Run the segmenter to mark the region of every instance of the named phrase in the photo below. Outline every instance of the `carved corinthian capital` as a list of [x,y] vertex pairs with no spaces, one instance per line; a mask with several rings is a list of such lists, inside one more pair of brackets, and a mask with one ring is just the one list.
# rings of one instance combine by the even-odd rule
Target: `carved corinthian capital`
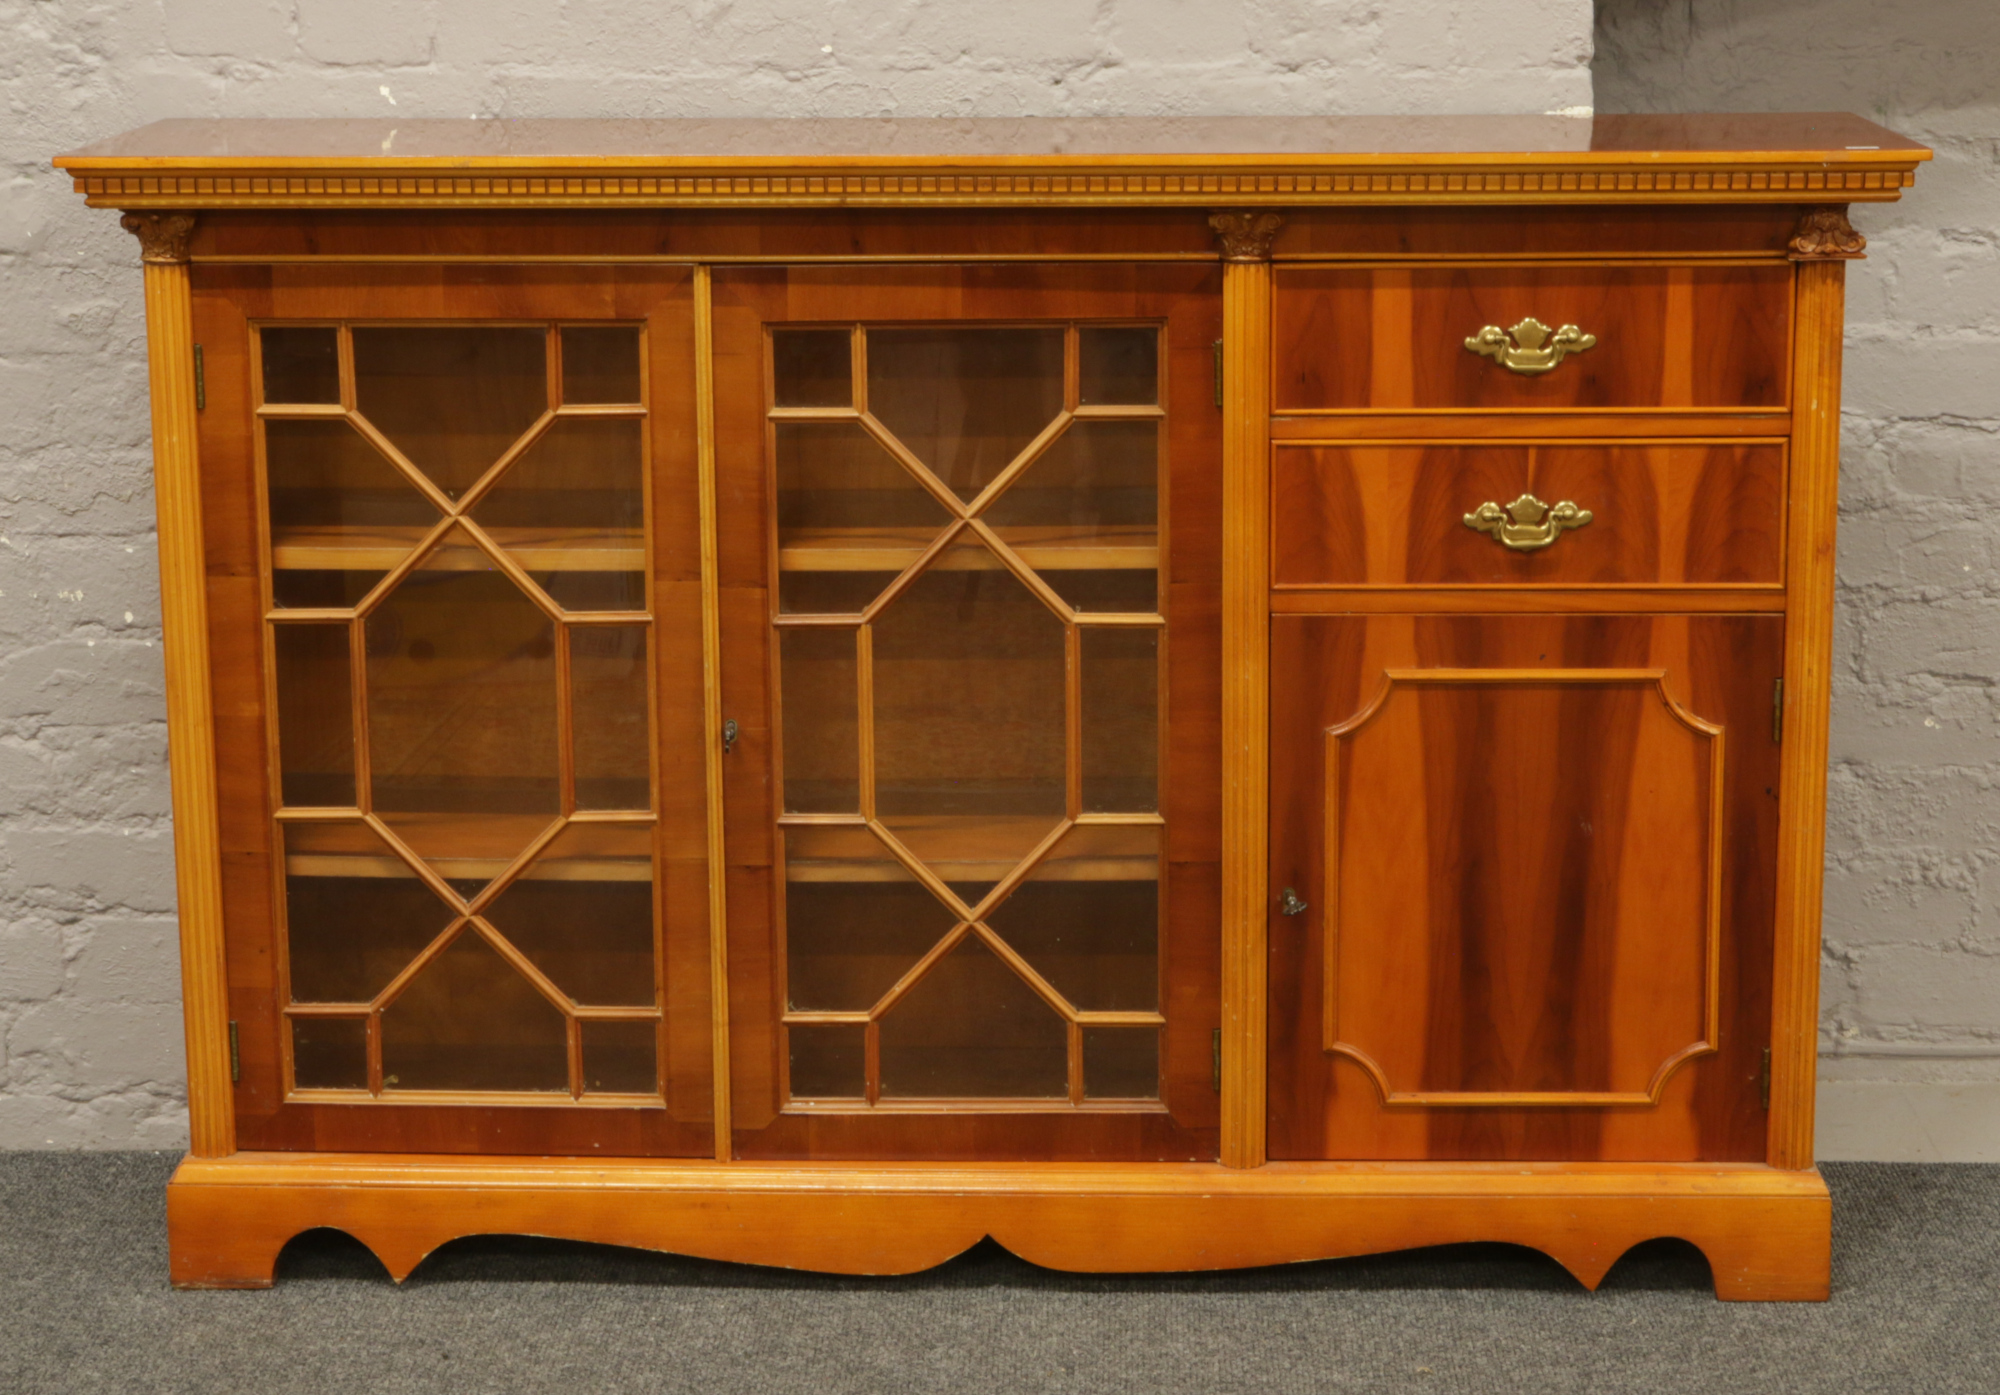
[[1283,225],[1283,215],[1268,211],[1232,211],[1212,214],[1208,222],[1222,244],[1223,260],[1237,262],[1258,262],[1270,260],[1272,240]]
[[1796,233],[1789,243],[1791,260],[1857,259],[1864,255],[1867,239],[1851,227],[1844,205],[1809,207],[1802,212]]
[[128,212],[121,217],[121,226],[140,239],[143,262],[160,263],[186,263],[189,259],[189,241],[196,221],[194,214],[174,212]]

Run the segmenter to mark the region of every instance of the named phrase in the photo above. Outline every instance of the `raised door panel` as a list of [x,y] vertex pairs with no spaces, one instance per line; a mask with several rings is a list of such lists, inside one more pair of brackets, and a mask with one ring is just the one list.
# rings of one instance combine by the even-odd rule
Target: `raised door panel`
[[1781,657],[1781,622],[1771,617],[1281,617],[1274,623],[1272,887],[1270,1156],[1284,1158],[1754,1160],[1764,1151],[1757,1079],[1767,1023],[1777,760],[1770,713]]
[[1572,263],[1468,266],[1280,267],[1274,281],[1274,402],[1278,412],[1355,411],[1650,409],[1773,410],[1787,405],[1792,280],[1791,265],[1775,260],[1765,263],[1599,266]]
[[1280,445],[1273,454],[1272,577],[1277,588],[1349,586],[1739,586],[1775,589],[1782,583],[1785,447],[1780,443],[1710,442],[1520,442],[1476,444]]
[[225,936],[242,1067],[236,1102],[239,1145],[251,1148],[699,1155],[712,1151],[708,944],[700,787],[675,776],[701,748],[698,553],[692,466],[692,277],[683,269],[345,268],[209,268],[196,273],[194,307],[208,371],[201,440],[219,762],[232,783],[223,805]]
[[732,271],[717,275],[715,292],[724,710],[740,727],[725,769],[729,865],[732,1111],[737,1151],[751,1157],[1200,1158],[1215,1155],[1216,896],[1215,598],[1219,575],[1212,362],[1217,302],[1209,268],[894,267]]

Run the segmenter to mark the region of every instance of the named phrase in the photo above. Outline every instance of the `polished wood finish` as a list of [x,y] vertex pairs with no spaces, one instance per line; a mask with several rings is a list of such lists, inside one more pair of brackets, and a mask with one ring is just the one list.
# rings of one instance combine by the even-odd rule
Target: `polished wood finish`
[[159,541],[168,733],[174,752],[171,785],[190,1112],[190,1151],[196,1157],[225,1157],[236,1149],[229,1049],[219,808],[222,791],[216,768],[215,714],[211,684],[196,404],[195,356],[186,247],[193,219],[172,213],[127,215],[126,227],[141,239]]
[[[454,1235],[513,1230],[848,1272],[909,1272],[990,1235],[1033,1261],[1075,1269],[1220,1268],[1483,1238],[1539,1245],[1592,1285],[1630,1242],[1675,1233],[1705,1249],[1726,1298],[1824,1298],[1829,1204],[1810,1162],[1843,263],[1862,253],[1846,202],[1896,199],[1929,151],[1851,116],[1126,121],[1122,122],[166,123],[60,160],[91,204],[129,209],[146,263],[194,1149],[169,1191],[176,1283],[260,1285],[291,1234],[329,1224],[361,1237],[398,1277]],[[498,1093],[295,1088],[291,1023],[352,1018],[354,1003],[288,1003],[279,826],[300,870],[394,873],[408,861],[280,802],[278,703],[338,704],[269,680],[272,568],[351,578],[381,572],[410,542],[406,522],[265,527],[259,433],[347,415],[352,403],[257,404],[256,326],[269,321],[647,321],[651,379],[649,532],[508,521],[491,529],[502,571],[650,572],[661,1067],[659,1096]],[[1063,576],[1164,570],[1170,653],[1161,700],[1166,970],[1158,1012],[1072,1013],[1067,1101],[787,1099],[783,1030],[867,1013],[787,1012],[780,904],[787,872],[855,885],[883,873],[847,818],[786,817],[812,856],[789,868],[773,814],[783,740],[772,598],[787,580],[905,569],[936,544],[897,522],[772,528],[771,431],[828,414],[767,402],[765,323],[1086,322],[1096,317],[1168,323],[1172,478],[1161,526],[1033,524],[1002,555],[961,507],[958,526],[988,549],[935,552],[940,575],[998,558],[1059,616]],[[1143,1025],[1167,1022],[1163,1101],[1085,1100],[1074,1062],[1090,1020]],[[1545,550],[1511,552],[1462,518],[1526,492],[1593,511]],[[1150,826],[1115,818],[1045,868],[1112,886],[1151,875]],[[944,818],[918,830],[942,875],[988,878],[1019,850],[1020,828]],[[1515,374],[1464,342],[1533,317],[1598,337],[1546,373]],[[440,875],[504,875],[512,832],[441,816],[423,827]],[[548,861],[550,880],[637,876],[647,852],[603,848]],[[1079,627],[1071,626],[1064,738],[1076,747]],[[565,1018],[574,1035],[637,1010],[589,1005]],[[205,348],[207,410],[194,412],[189,358]]]
[[1804,115],[1600,116],[1591,121],[1535,116],[921,120],[448,121],[391,119],[330,121],[167,120],[56,159],[91,204],[121,207],[696,207],[1231,204],[1763,203],[1897,198],[1929,151],[1854,115]]
[[[1282,590],[1302,587],[1759,586],[1776,592],[1784,580],[1785,451],[1782,444],[1567,442],[1279,447],[1271,457],[1272,585]],[[1506,504],[1527,492],[1549,503],[1572,500],[1592,512],[1590,524],[1563,533],[1539,551],[1514,551],[1464,521],[1483,502]]]
[[[236,1020],[240,1076],[233,1089],[238,1146],[479,1152],[497,1146],[533,1151],[700,1156],[712,1152],[708,968],[707,858],[700,833],[708,803],[678,775],[683,753],[701,739],[701,685],[699,533],[691,415],[695,381],[689,271],[674,267],[635,269],[615,277],[608,269],[536,268],[478,273],[452,267],[327,273],[308,268],[204,267],[195,273],[191,327],[205,350],[207,409],[199,415],[211,679],[216,689],[216,745],[225,786],[220,806],[231,1019]],[[285,537],[267,545],[257,457],[252,324],[268,321],[526,320],[643,323],[650,339],[652,554],[654,620],[648,643],[656,694],[654,721],[662,755],[657,814],[569,813],[570,821],[606,829],[629,823],[636,874],[653,880],[662,1009],[570,1008],[574,1021],[664,1020],[658,1092],[650,1095],[569,1092],[412,1090],[391,1096],[293,1085],[290,1021],[356,1014],[356,1006],[289,1003],[284,873],[378,873],[401,866],[355,824],[319,829],[294,859],[282,858],[276,829],[331,811],[279,809],[273,698],[266,674],[264,579]],[[440,859],[417,868],[418,876],[502,877],[549,820],[531,816],[511,835],[493,821],[424,819],[424,845]],[[508,962],[545,997],[561,993],[533,963],[514,954]],[[329,544],[338,550],[367,545],[374,534],[364,527]],[[444,947],[435,943],[390,986],[399,986]],[[547,869],[560,881],[572,872],[560,857]],[[572,614],[573,625],[603,619]]]
[[[1223,547],[1217,502],[1220,419],[1211,399],[1218,308],[1213,267],[1008,266],[723,268],[714,277],[722,714],[738,723],[738,741],[724,762],[730,930],[732,1092],[737,1154],[745,1158],[1203,1159],[1215,1157],[1218,1098],[1211,1072],[1218,992],[1213,926],[1219,861],[1216,687],[1216,603]],[[786,572],[855,572],[870,557],[896,571],[933,553],[947,524],[983,551],[962,565],[997,570],[997,545],[1020,538],[1010,526],[949,522],[974,504],[932,484],[938,523],[896,535],[776,526],[775,427],[794,421],[846,424],[889,452],[905,448],[857,394],[854,407],[774,407],[766,345],[772,327],[1088,324],[1092,321],[1161,325],[1167,472],[1160,527],[1107,534],[1093,527],[1085,550],[1039,529],[1011,549],[1022,562],[1134,566],[1145,551],[1165,572],[1164,758],[1159,787],[1166,837],[1162,873],[1160,1011],[1135,1014],[1074,1011],[999,934],[963,926],[941,939],[871,1009],[842,1012],[788,1009],[787,889],[803,882],[914,878],[947,904],[957,879],[1006,890],[1034,872],[1017,863],[1034,846],[1067,878],[1107,871],[1065,856],[1056,841],[1074,827],[1097,836],[1150,832],[1160,815],[1082,814],[1071,765],[1064,818],[948,817],[898,825],[896,838],[923,851],[907,865],[886,858],[869,775],[862,780],[858,815],[782,813],[785,713],[774,694],[781,637],[807,624],[853,632],[859,621],[781,614],[778,589]],[[1069,1098],[793,1098],[788,1090],[787,1031],[819,1024],[863,1026],[879,1072],[879,1021],[940,958],[970,939],[1000,957],[1077,1031],[1096,1025],[1164,1023],[1158,1102],[1085,1099],[1072,1042]],[[1162,407],[1092,407],[1070,402],[1052,430],[1092,420],[1161,420]],[[1008,682],[1008,666],[994,662],[986,686]],[[1026,452],[979,495],[1013,476]],[[1079,611],[1077,633],[1091,633],[1092,615]],[[1025,578],[1044,589],[1053,570]]]
[[467,1234],[516,1232],[668,1250],[703,1258],[856,1274],[908,1274],[938,1265],[989,1236],[1027,1261],[1072,1272],[1198,1271],[1295,1262],[1473,1240],[1517,1243],[1545,1252],[1591,1290],[1630,1246],[1667,1233],[1690,1240],[1708,1257],[1718,1298],[1734,1300],[1824,1300],[1828,1295],[1830,1200],[1817,1172],[1725,1165],[1683,1169],[1595,1164],[1471,1166],[1275,1164],[1250,1171],[1208,1164],[951,1166],[818,1164],[709,1166],[605,1160],[368,1158],[243,1153],[221,1161],[184,1161],[168,1190],[174,1282],[185,1289],[269,1287],[284,1242],[310,1227],[337,1227],[365,1243],[399,1282],[443,1242]]
[[1771,1112],[1768,1159],[1774,1166],[1804,1168],[1813,1161],[1813,1087],[1817,1064],[1820,933],[1834,596],[1835,530],[1838,496],[1841,363],[1845,259],[1802,260],[1798,266],[1795,401],[1789,529],[1788,604],[1783,722],[1786,741],[1778,795],[1784,816],[1779,843],[1776,964],[1772,1009]]
[[1770,700],[1780,668],[1782,623],[1773,617],[1282,617],[1273,621],[1272,885],[1294,887],[1306,910],[1271,913],[1270,1133],[1274,1158],[1761,1161],[1764,1123],[1756,1082],[1768,1033],[1777,814]]
[[[1269,261],[1242,254],[1225,263],[1221,385],[1224,415],[1222,650],[1223,840],[1222,911],[1224,1027],[1220,1050],[1224,1091],[1224,1164],[1253,1169],[1265,1161],[1266,950],[1265,929],[1270,898],[1265,876],[1268,821],[1267,674],[1269,512],[1268,496],[1271,269]],[[1279,225],[1264,221],[1264,246],[1246,245],[1244,253],[1267,249]]]
[[[1273,399],[1279,412],[1451,410],[1473,411],[1782,409],[1787,403],[1791,271],[1783,262],[1703,262],[1683,264],[1513,263],[1498,265],[1281,266],[1275,273]],[[1518,374],[1468,350],[1466,340],[1488,326],[1510,328],[1531,315],[1551,328],[1574,324],[1597,341],[1539,376]]]

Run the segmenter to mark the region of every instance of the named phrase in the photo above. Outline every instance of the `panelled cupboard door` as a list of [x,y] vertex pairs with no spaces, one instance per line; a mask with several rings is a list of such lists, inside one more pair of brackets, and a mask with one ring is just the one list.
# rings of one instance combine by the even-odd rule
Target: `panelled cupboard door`
[[1219,432],[1211,346],[1221,331],[1214,267],[928,266],[723,269],[713,278],[723,710],[735,733],[724,762],[734,1149],[746,1158],[1196,1159],[1216,1156],[1219,872]]
[[195,330],[206,368],[200,432],[231,1016],[238,1028],[237,1144],[245,1148],[611,1155],[711,1155],[712,1064],[702,761],[699,541],[694,463],[692,276],[684,268],[198,267],[193,272]]
[[1761,1161],[1766,1149],[1760,1077],[1768,1035],[1779,761],[1772,702],[1782,663],[1782,621],[1775,616],[1281,616],[1273,622],[1269,1156],[1287,1159]]

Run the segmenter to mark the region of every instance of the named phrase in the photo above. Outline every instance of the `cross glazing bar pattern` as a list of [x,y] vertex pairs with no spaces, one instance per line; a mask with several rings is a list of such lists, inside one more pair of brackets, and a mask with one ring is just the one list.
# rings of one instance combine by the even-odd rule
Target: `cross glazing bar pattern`
[[[883,1023],[958,953],[987,951],[1061,1021],[1066,1067],[1062,1098],[1009,1089],[952,1092],[951,1108],[1004,1108],[1010,1103],[1105,1107],[1085,1078],[1085,1034],[1088,1028],[1158,1029],[1166,1024],[1156,992],[1145,1009],[1092,1009],[1078,1005],[993,918],[1028,882],[1160,881],[1164,819],[1150,796],[1145,810],[1110,812],[1088,808],[1083,758],[1085,635],[1115,630],[1158,635],[1167,623],[1158,603],[1159,521],[1109,523],[1083,509],[1061,526],[1026,523],[1030,505],[1004,512],[1001,501],[1022,500],[1033,484],[1061,483],[1074,468],[1062,452],[1088,450],[1080,435],[1101,424],[1134,423],[1146,432],[1147,492],[1157,491],[1160,403],[1156,343],[1147,359],[1145,401],[1085,402],[1080,367],[1082,334],[1099,326],[1041,322],[1029,325],[955,325],[950,331],[902,330],[893,326],[843,325],[847,363],[843,405],[786,405],[774,384],[770,429],[857,427],[879,456],[874,494],[887,479],[920,488],[936,523],[820,528],[785,506],[786,480],[779,480],[777,567],[780,573],[877,574],[872,594],[850,591],[844,605],[781,602],[772,622],[778,634],[842,630],[853,634],[856,770],[852,812],[786,810],[777,817],[789,858],[783,885],[908,879],[941,907],[947,927],[868,1003],[837,1010],[787,1005],[786,1028],[859,1027],[864,1032],[862,1098],[816,1100],[794,1087],[794,1106],[892,1108],[914,1100],[884,1100]],[[968,625],[980,582],[1018,596],[1019,606],[1061,624],[1061,811],[1055,817],[961,812],[921,817],[889,812],[878,782],[878,705],[885,701],[881,633],[928,580],[971,572],[956,617]],[[1058,353],[1061,401],[1052,415],[994,469],[945,466],[945,440],[913,444],[883,419],[907,414],[907,406],[870,405],[870,354],[898,333],[973,336],[1040,335]],[[1072,579],[1081,573],[1145,578],[1117,588],[1118,609]],[[1157,325],[1112,327],[1157,341]],[[925,1092],[913,1092],[930,1108],[942,1102]],[[1004,391],[975,381],[971,390]]]
[[[637,651],[641,692],[650,616],[644,593],[645,508],[643,347],[637,326],[611,330],[629,340],[631,370],[608,395],[591,376],[599,326],[263,324],[253,362],[257,407],[272,708],[275,823],[287,855],[278,864],[288,1099],[438,1103],[627,1104],[658,1101],[658,912],[644,913],[653,970],[641,1000],[579,989],[552,955],[533,901],[641,882],[651,904],[653,803],[650,787],[609,792],[595,770],[579,775],[579,697],[607,650]],[[468,408],[436,399],[443,364],[479,335],[513,342],[520,381],[455,384],[477,411],[515,395],[489,452],[452,447],[438,415]],[[525,673],[541,679],[542,801],[443,794],[435,786],[471,769],[489,784],[521,784],[517,731],[484,732]],[[541,1073],[440,1063],[443,1052],[486,1054],[519,1023],[479,1020],[509,1003],[539,1000],[547,1038]],[[652,1035],[651,1065],[599,1082],[585,1051],[586,1023],[629,1024]],[[522,528],[563,487],[615,503],[613,528]],[[363,1028],[365,1076],[306,1067],[302,1032]],[[403,354],[421,363],[399,402],[357,366],[357,337],[373,336],[361,356]],[[400,1054],[428,1068],[407,1081],[385,1065],[385,1020],[402,1002],[415,1015]],[[459,963],[431,994],[460,1002],[410,1009],[411,992],[450,957]],[[296,670],[299,654],[326,653],[340,654],[333,671]],[[301,694],[301,686],[342,669],[346,691]],[[372,903],[368,887],[427,890]],[[631,428],[616,439],[590,433],[605,422]],[[577,551],[578,539],[609,540],[607,549]],[[370,667],[413,672],[417,679],[384,678]]]

